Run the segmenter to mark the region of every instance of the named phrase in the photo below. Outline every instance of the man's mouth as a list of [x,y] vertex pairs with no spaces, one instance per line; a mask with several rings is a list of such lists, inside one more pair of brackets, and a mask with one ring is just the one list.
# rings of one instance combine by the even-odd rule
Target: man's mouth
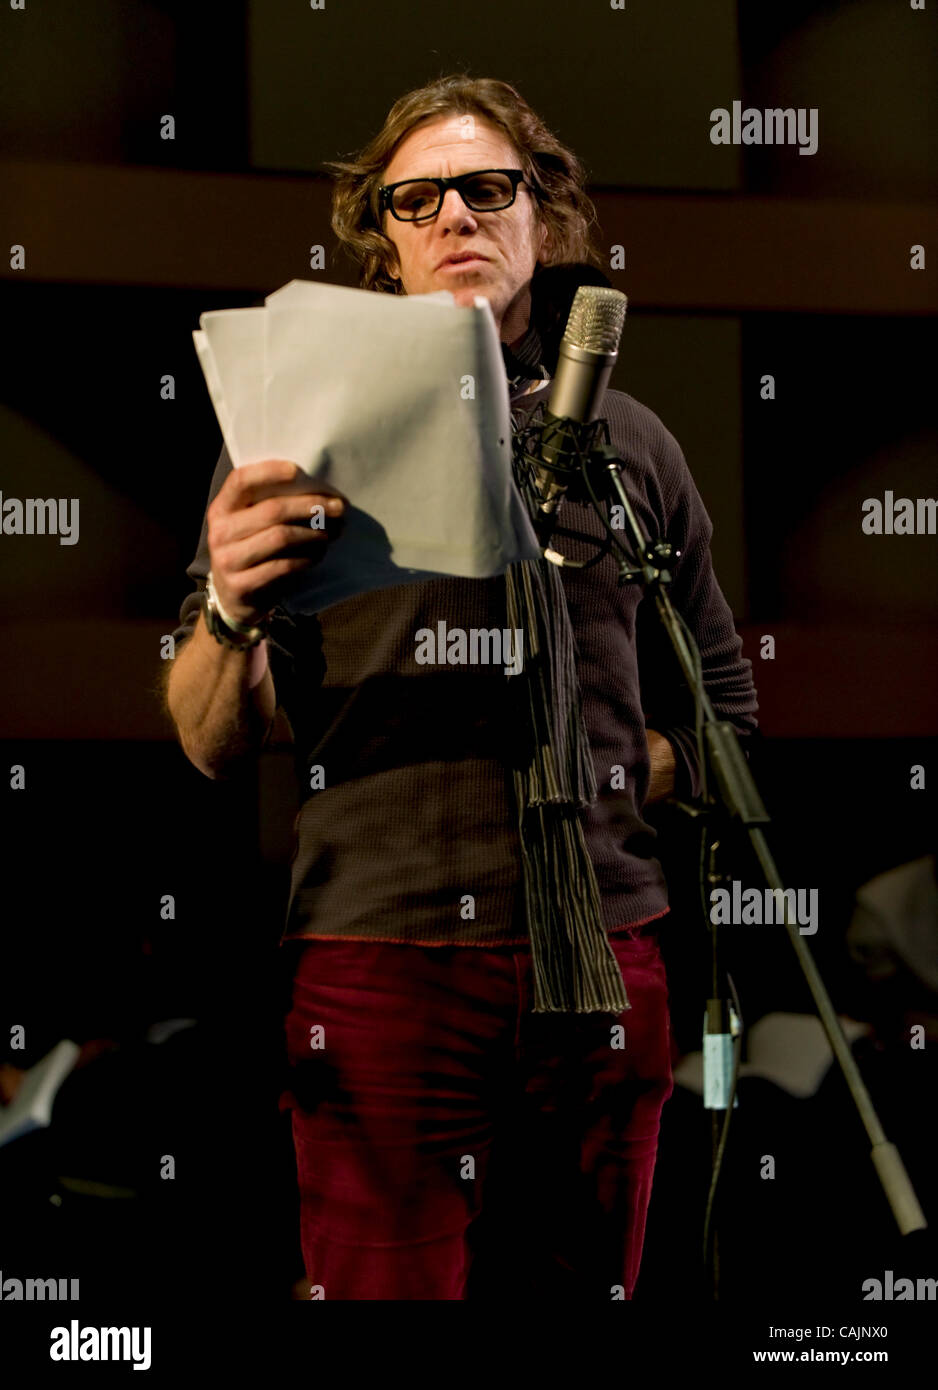
[[445,259],[438,268],[459,267],[457,266],[469,265],[487,262],[488,258],[476,252],[464,252],[457,253]]

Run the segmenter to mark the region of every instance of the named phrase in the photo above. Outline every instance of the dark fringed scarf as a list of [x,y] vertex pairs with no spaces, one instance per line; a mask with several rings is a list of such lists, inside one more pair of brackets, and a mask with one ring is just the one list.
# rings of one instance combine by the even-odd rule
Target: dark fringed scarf
[[[596,800],[597,788],[576,674],[574,638],[559,568],[544,558],[511,564],[506,572],[507,625],[524,633],[522,673],[509,679],[524,683],[518,710],[530,721],[531,736],[524,766],[513,770],[522,854],[526,909],[534,976],[534,1012],[608,1012],[616,1015],[630,1008],[622,976],[603,923],[599,891],[578,812]],[[549,376],[541,339],[533,325],[513,349],[502,345],[511,394],[525,383]],[[533,518],[539,497],[524,469],[515,469],[515,480]],[[513,414],[513,428],[521,423]]]

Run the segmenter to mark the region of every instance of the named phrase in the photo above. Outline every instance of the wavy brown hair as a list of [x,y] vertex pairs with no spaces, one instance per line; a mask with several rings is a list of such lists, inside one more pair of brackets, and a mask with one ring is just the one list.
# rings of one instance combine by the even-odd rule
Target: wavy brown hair
[[328,161],[325,166],[335,179],[331,225],[337,239],[358,267],[361,288],[403,294],[401,282],[391,276],[386,266],[396,250],[382,230],[378,196],[384,173],[398,145],[419,123],[444,117],[470,115],[488,120],[506,136],[518,152],[520,166],[533,192],[537,216],[549,229],[551,240],[543,265],[570,262],[602,265],[601,258],[592,241],[592,229],[597,223],[595,207],[585,191],[586,171],[579,158],[552,134],[514,87],[498,80],[454,73],[406,94],[392,106],[379,133],[352,159]]

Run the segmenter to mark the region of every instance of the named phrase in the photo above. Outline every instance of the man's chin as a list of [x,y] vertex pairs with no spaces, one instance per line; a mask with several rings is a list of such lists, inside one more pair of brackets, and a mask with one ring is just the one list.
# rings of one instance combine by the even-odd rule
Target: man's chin
[[492,302],[492,292],[483,284],[476,286],[445,286],[452,294],[457,305],[465,307],[474,307],[476,298],[483,297]]

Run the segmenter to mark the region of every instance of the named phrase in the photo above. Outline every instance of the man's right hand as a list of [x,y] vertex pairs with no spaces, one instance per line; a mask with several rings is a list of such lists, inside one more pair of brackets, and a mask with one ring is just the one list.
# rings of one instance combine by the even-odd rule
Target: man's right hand
[[291,461],[271,459],[234,468],[207,509],[207,536],[213,582],[222,607],[234,620],[251,625],[259,623],[291,587],[294,576],[322,560],[330,540],[340,534],[345,503],[341,498],[316,491],[316,482]]

